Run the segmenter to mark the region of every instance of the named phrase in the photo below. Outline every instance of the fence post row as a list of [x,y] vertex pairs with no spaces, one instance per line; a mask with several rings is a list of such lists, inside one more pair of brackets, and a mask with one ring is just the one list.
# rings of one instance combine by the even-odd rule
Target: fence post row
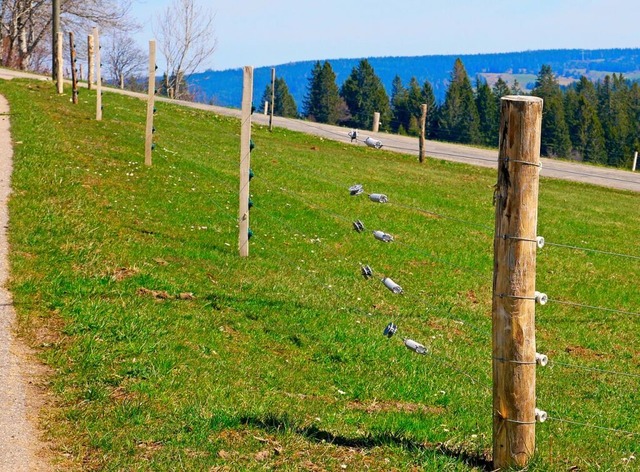
[[63,94],[64,90],[63,83],[64,82],[63,71],[64,64],[63,63],[63,33],[58,31],[57,35],[56,50],[56,76],[57,94]]
[[73,32],[69,32],[70,52],[71,68],[72,90],[72,103],[77,104],[78,102],[78,87],[77,66],[76,68],[77,59],[76,54],[75,37]]
[[249,66],[245,66],[243,70],[243,88],[241,122],[240,168],[239,207],[239,253],[240,257],[248,257],[249,253],[249,205],[250,191],[249,186],[250,174],[251,132],[251,116],[253,80],[253,67]]
[[426,138],[426,126],[427,108],[427,104],[422,104],[421,107],[420,133],[419,142],[419,162],[423,163],[426,156],[425,142]]
[[495,189],[495,228],[492,320],[493,356],[493,450],[494,468],[525,467],[535,452],[535,396],[536,362],[535,319],[536,237],[538,204],[539,163],[542,111],[543,100],[537,97],[507,96],[501,99],[500,144],[498,167],[498,182]]
[[153,136],[153,125],[155,101],[155,83],[156,61],[156,44],[155,40],[150,40],[149,45],[148,83],[147,113],[145,135],[145,165],[150,166],[152,165]]
[[87,76],[88,90],[91,90],[93,88],[94,68],[94,36],[89,34],[87,38],[88,52],[88,69]]
[[93,30],[94,42],[95,58],[96,80],[96,120],[101,122],[102,118],[102,95],[101,64],[101,50],[100,45],[99,30],[97,26]]
[[271,102],[269,122],[269,131],[271,132],[273,129],[273,121],[275,105],[275,84],[276,72],[275,68],[271,68]]

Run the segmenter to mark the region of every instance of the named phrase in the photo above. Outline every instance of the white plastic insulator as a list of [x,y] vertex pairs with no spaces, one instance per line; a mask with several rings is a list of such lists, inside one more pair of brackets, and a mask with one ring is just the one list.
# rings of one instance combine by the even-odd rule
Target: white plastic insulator
[[403,292],[403,291],[402,287],[397,284],[391,279],[387,277],[385,277],[382,281],[385,286],[395,294],[399,294]]
[[545,238],[541,236],[537,236],[539,237],[536,237],[537,247],[539,248],[543,248],[545,244]]
[[534,294],[535,302],[541,305],[545,305],[548,301],[548,296],[544,293],[536,291],[535,292]]
[[367,146],[372,147],[376,149],[380,149],[382,146],[382,145],[381,141],[375,139],[370,137],[367,137],[364,142]]
[[370,194],[369,196],[370,200],[375,202],[382,203],[387,203],[388,201],[388,199],[386,195],[382,194]]
[[538,422],[543,423],[548,419],[548,415],[547,412],[536,408],[535,411],[535,420]]
[[418,354],[422,354],[423,355],[427,354],[428,350],[425,346],[411,339],[405,339],[403,340],[405,345],[408,349],[412,350]]
[[373,234],[376,239],[385,242],[392,242],[394,237],[382,231],[374,231]]
[[536,364],[537,364],[544,367],[545,366],[548,364],[548,356],[547,356],[543,354],[537,353],[535,354]]

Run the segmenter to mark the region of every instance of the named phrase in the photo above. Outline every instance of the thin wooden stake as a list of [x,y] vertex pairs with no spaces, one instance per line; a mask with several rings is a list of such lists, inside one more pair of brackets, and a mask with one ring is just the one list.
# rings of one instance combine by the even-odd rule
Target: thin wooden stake
[[93,86],[94,78],[94,36],[89,34],[87,39],[88,45],[88,74],[87,78],[88,86],[88,90],[92,90]]
[[494,262],[492,319],[493,323],[493,451],[494,468],[525,467],[535,452],[535,386],[536,372],[535,309],[536,249],[540,144],[543,100],[539,98],[527,96],[505,96],[501,101],[500,142],[497,183],[494,196],[496,209],[495,216]]
[[637,163],[638,159],[638,151],[636,151],[634,155],[633,163],[632,168],[632,172],[635,172],[636,170]]
[[95,57],[96,79],[96,120],[101,122],[102,118],[102,91],[101,68],[101,51],[99,34],[99,30],[96,26],[93,30],[94,39]]
[[70,50],[71,68],[72,90],[72,103],[77,104],[78,102],[78,84],[77,69],[76,65],[77,61],[75,43],[74,33],[69,31]]
[[275,105],[275,84],[276,72],[275,68],[271,68],[271,109],[269,121],[269,131],[271,132],[273,128],[273,121]]
[[149,45],[148,83],[147,114],[145,136],[145,165],[152,166],[153,134],[154,107],[155,105],[155,88],[156,82],[155,78],[156,70],[156,44],[155,40],[150,40]]
[[243,72],[243,91],[242,104],[241,127],[240,160],[239,214],[239,251],[240,257],[248,257],[249,253],[249,203],[250,191],[249,187],[250,173],[251,114],[253,81],[253,67],[249,66],[245,66]]
[[427,104],[422,104],[421,107],[420,133],[419,144],[419,162],[423,163],[426,156],[425,142],[426,136],[426,128],[427,108]]
[[125,84],[124,80],[124,76],[121,72],[119,77],[120,85],[120,89],[124,90],[124,84]]
[[63,73],[64,66],[63,61],[63,33],[58,31],[57,36],[56,61],[57,67],[56,74],[57,94],[64,94],[64,88],[63,84],[64,80]]
[[372,131],[377,133],[379,131],[380,119],[380,113],[378,112],[374,112],[373,123]]

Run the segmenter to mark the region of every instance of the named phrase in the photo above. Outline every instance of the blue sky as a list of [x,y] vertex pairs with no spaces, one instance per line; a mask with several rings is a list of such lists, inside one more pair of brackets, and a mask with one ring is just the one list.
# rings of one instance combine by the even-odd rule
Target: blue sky
[[[210,68],[218,70],[249,65],[256,67],[274,65],[302,60],[438,54],[461,54],[565,48],[587,49],[640,47],[640,25],[637,20],[640,9],[639,0],[452,0],[435,2],[426,0],[199,0],[216,13],[215,28],[218,44],[217,52],[201,69]],[[134,38],[144,49],[153,35],[151,20],[172,0],[135,0],[132,14],[145,27]]]

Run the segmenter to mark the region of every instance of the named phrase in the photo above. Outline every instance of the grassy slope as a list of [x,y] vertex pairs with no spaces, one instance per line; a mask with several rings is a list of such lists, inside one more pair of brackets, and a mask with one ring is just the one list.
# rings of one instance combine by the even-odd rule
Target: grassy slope
[[[78,107],[55,95],[48,84],[0,81],[0,91],[10,99],[16,148],[10,230],[14,295],[22,331],[56,372],[52,384],[58,403],[49,413],[49,435],[79,468],[107,470],[259,470],[335,470],[344,464],[351,470],[470,470],[481,468],[491,444],[490,315],[494,171],[430,160],[420,167],[409,157],[326,141],[278,129],[271,133],[254,125],[252,231],[250,259],[237,258],[238,121],[160,103],[153,168],[142,164],[144,105],[137,100],[105,94],[105,120],[94,122],[92,93],[83,92]],[[546,179],[541,184],[539,233],[551,241],[640,255],[639,195]],[[538,350],[563,363],[640,374],[639,317],[579,309],[551,303],[538,309]],[[538,370],[538,405],[555,417],[634,431],[640,422],[638,378],[556,367]],[[539,253],[538,286],[552,298],[639,312],[638,261],[548,246]],[[550,421],[538,427],[539,453],[531,470],[563,470],[575,464],[582,469],[621,470],[624,458],[638,451],[638,437]],[[432,355],[420,357],[405,349],[398,338],[386,339],[380,333],[392,319],[402,334],[429,345]],[[396,297],[378,282],[359,277],[360,263],[401,283],[406,295]],[[396,243],[386,245],[350,229],[354,218],[395,235]],[[346,191],[351,184],[363,183],[367,191],[386,193],[393,204],[379,206]],[[416,207],[464,220],[472,225],[415,211]],[[143,288],[167,293],[171,298],[159,300]],[[175,298],[184,291],[194,293],[195,299]]]

